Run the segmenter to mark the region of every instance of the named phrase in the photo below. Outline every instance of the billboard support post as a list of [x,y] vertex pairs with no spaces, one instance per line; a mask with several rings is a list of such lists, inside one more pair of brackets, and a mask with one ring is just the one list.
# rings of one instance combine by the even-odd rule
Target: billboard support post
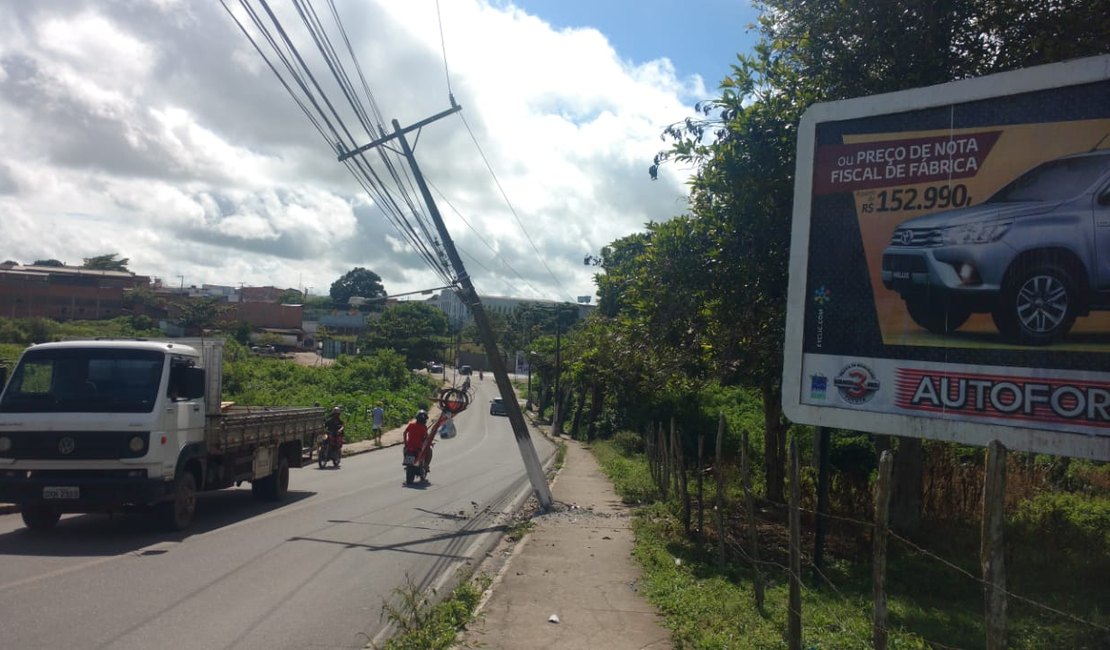
[[1006,650],[1007,612],[1006,579],[1004,560],[1004,506],[1006,487],[1006,472],[1007,452],[1006,447],[996,440],[991,442],[988,448],[984,489],[981,546],[982,577],[984,582],[986,650]]

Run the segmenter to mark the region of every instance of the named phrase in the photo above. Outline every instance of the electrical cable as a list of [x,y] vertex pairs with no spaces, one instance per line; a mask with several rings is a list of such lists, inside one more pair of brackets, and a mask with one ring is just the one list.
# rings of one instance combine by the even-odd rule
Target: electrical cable
[[459,112],[460,118],[476,147],[481,157],[510,211],[513,215],[522,232],[536,253],[537,257],[564,295],[569,295],[562,283],[549,267],[540,251],[525,228],[519,216],[507,195],[473,131],[463,115]]

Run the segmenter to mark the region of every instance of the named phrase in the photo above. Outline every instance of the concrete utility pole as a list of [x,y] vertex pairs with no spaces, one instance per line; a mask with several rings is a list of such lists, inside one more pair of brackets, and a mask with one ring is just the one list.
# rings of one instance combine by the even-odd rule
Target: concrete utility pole
[[454,269],[458,280],[460,298],[469,308],[473,316],[504,404],[529,478],[541,507],[547,510],[552,506],[553,500],[526,423],[510,381],[504,361],[498,349],[490,323],[471,280],[454,245],[405,135],[450,114],[457,112],[462,108],[452,100],[452,108],[402,129],[397,119],[392,120],[393,133],[349,152],[340,152],[340,161],[396,138],[410,166],[450,262]]

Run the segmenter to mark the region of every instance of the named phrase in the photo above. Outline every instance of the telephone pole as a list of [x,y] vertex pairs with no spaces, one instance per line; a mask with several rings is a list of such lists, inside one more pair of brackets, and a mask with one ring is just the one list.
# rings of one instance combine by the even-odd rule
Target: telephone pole
[[416,160],[405,134],[461,110],[452,97],[452,108],[402,129],[398,121],[392,120],[394,132],[349,152],[340,151],[339,162],[394,139],[398,140],[409,164],[445,251],[456,275],[461,300],[470,309],[488,358],[530,481],[538,501],[543,509],[548,510],[554,502],[508,374],[504,361],[498,349],[489,320],[472,282],[465,268]]

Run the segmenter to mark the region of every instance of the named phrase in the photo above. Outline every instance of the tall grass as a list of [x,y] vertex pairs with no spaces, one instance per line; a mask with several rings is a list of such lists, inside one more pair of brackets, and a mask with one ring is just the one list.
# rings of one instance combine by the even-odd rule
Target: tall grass
[[[788,596],[786,562],[788,548],[782,513],[771,503],[757,508],[757,525],[767,589],[765,610],[755,608],[752,565],[747,561],[747,534],[736,488],[730,484],[725,519],[726,561],[719,563],[717,549],[718,532],[710,522],[704,538],[684,534],[678,501],[659,502],[646,459],[624,435],[609,441],[595,441],[590,447],[625,502],[642,504],[635,518],[636,545],[634,553],[643,568],[644,592],[663,615],[677,648],[763,649],[784,647]],[[1110,616],[1105,604],[1110,601],[1110,498],[1095,495],[1042,492],[1017,500],[1010,506],[1007,530],[1007,585],[1010,590],[1009,648],[1107,648]],[[984,640],[982,585],[979,581],[977,520],[956,515],[949,520],[932,519],[929,528],[914,538],[892,537],[888,565],[889,648],[981,648]],[[834,521],[826,546],[826,568],[819,577],[812,568],[813,529],[803,530],[803,648],[870,648],[872,601],[868,521],[850,518]],[[1098,480],[1102,467],[1086,465]],[[712,487],[706,497],[710,510],[714,497]]]

